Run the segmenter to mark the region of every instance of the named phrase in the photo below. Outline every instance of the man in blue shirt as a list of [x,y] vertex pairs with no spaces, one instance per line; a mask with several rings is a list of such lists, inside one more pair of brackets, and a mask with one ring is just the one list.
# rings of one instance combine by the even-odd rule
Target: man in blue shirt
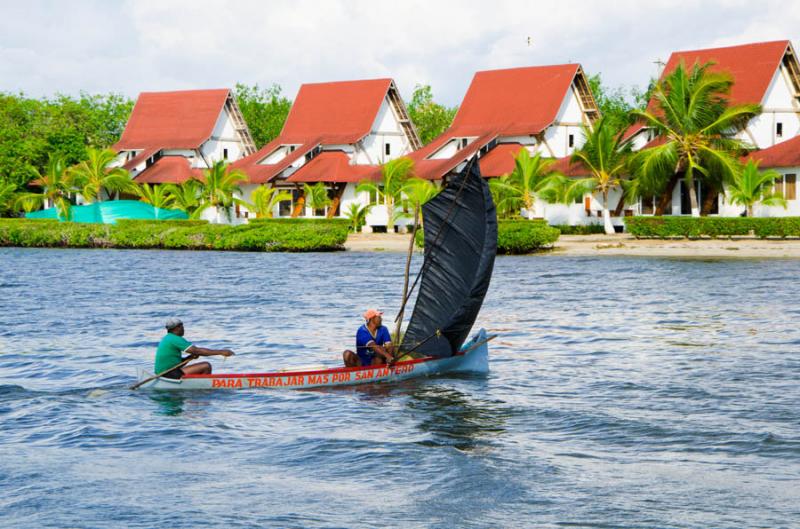
[[369,366],[376,366],[394,363],[394,349],[389,331],[382,323],[382,312],[375,309],[369,309],[362,315],[366,321],[358,330],[356,334],[356,352],[349,350],[344,351],[343,356],[344,363],[346,367]]

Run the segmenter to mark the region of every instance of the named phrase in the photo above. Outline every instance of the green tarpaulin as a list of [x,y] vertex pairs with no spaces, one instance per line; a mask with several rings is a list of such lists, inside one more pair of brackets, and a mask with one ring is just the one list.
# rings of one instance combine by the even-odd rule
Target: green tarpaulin
[[[81,223],[94,223],[113,224],[120,219],[165,220],[188,219],[187,214],[181,210],[170,210],[158,208],[140,201],[124,200],[102,202],[81,206],[74,206],[70,208],[70,221]],[[40,219],[59,219],[56,208],[50,208],[45,210],[27,213],[25,218]]]

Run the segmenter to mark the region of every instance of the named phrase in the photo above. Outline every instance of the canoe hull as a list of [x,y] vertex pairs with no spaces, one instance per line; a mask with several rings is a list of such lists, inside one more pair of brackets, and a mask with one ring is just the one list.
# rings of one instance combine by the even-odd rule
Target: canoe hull
[[[160,378],[142,385],[141,389],[176,390],[245,389],[265,389],[276,388],[299,389],[323,387],[349,386],[363,384],[394,382],[415,378],[451,373],[488,373],[488,345],[485,330],[481,329],[472,339],[462,347],[462,353],[443,359],[426,358],[402,362],[390,367],[386,366],[324,369],[320,370],[237,374],[188,375],[179,380]],[[148,374],[143,374],[139,380],[146,378]]]

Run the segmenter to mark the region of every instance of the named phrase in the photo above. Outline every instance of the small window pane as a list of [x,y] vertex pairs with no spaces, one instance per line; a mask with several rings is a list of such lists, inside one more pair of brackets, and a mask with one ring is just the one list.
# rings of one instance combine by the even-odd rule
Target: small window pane
[[796,192],[796,174],[785,174],[785,187],[784,198],[787,200],[796,200],[797,197]]

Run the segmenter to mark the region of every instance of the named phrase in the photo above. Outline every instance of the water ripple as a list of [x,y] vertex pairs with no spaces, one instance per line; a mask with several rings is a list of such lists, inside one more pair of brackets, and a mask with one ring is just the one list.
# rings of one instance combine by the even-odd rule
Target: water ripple
[[283,255],[191,252],[0,249],[0,527],[349,527],[628,527],[633,528],[792,527],[800,517],[800,386],[800,331],[794,283],[800,264],[794,261],[506,257],[498,259],[494,279],[478,323],[501,335],[493,343],[490,375],[420,379],[396,385],[306,391],[198,392],[183,394],[128,391],[138,368],[150,367],[164,318],[177,315],[187,322],[188,337],[202,345],[234,348],[238,356],[214,365],[218,371],[237,371],[338,362],[365,306],[396,309],[403,262],[394,254]]

